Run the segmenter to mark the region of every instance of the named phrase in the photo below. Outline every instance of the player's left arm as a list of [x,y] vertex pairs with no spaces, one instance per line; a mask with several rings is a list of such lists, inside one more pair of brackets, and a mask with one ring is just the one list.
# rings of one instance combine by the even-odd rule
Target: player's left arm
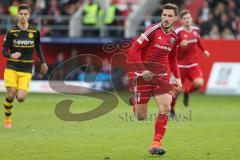
[[204,45],[202,43],[200,35],[199,34],[198,41],[198,45],[204,55],[204,56],[209,57],[210,55],[209,51],[205,49]]
[[41,48],[40,39],[40,33],[41,32],[37,31],[37,35],[35,41],[35,46],[36,52],[40,61],[41,65],[41,71],[43,74],[47,73],[48,69],[47,62],[46,64],[45,58],[43,52]]
[[181,90],[182,86],[181,77],[180,79],[180,74],[177,61],[177,46],[169,55],[169,63],[170,67],[169,65],[171,71],[176,79],[176,80],[177,86],[178,84],[177,90]]

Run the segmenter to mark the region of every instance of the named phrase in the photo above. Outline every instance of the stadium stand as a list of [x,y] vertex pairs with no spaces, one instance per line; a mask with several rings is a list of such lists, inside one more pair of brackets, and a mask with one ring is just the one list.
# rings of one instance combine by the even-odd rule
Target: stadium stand
[[[145,0],[135,1],[137,0],[114,0],[110,2],[106,0],[101,1],[97,0],[70,0],[61,1],[53,0],[48,1],[44,0],[19,0],[8,1],[4,0],[0,2],[0,13],[1,33],[5,33],[6,29],[15,21],[16,11],[16,7],[21,3],[26,3],[31,6],[32,22],[41,28],[41,34],[44,36],[68,37],[66,36],[77,37],[124,37],[134,37],[138,32],[137,30],[142,31],[146,26],[156,22],[160,19],[161,5],[167,2],[175,3],[182,8],[190,9],[191,13],[192,13],[196,23],[201,29],[201,35],[207,38],[213,39],[220,38],[232,39],[240,37],[240,12],[238,8],[240,7],[240,0],[223,0],[219,1],[215,0],[195,1],[191,0],[171,1],[154,1],[153,6],[144,4],[149,2]],[[91,1],[96,6],[96,10],[92,9],[88,6],[89,1]],[[81,13],[78,17],[82,20],[73,18],[79,9]],[[93,20],[89,16],[92,12],[96,12]],[[94,21],[93,24],[87,25],[87,21]],[[134,23],[139,28],[134,28],[132,23]],[[75,24],[72,28],[70,23]],[[73,35],[69,33],[73,31]],[[70,22],[72,21],[78,21],[76,22]]]

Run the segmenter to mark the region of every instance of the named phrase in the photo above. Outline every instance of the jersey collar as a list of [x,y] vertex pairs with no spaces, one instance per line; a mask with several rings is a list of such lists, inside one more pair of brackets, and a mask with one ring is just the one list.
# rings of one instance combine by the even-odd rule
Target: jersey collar
[[17,23],[16,26],[16,27],[21,30],[24,31],[28,30],[30,28],[30,24],[28,22],[28,26],[26,30],[25,28],[24,30],[19,27]]

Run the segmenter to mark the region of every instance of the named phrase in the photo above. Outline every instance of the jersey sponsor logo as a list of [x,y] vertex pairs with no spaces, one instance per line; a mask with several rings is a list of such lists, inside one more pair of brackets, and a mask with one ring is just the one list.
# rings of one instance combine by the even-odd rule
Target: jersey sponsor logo
[[188,43],[197,43],[198,41],[198,39],[191,39],[193,40],[188,40]]
[[33,33],[29,32],[31,33],[28,33],[28,37],[31,38],[33,38],[34,34],[33,36]]
[[163,37],[159,36],[158,39],[161,40],[162,38]]
[[154,45],[154,46],[160,49],[167,50],[168,51],[172,51],[172,47],[171,49],[170,47],[157,44]]
[[14,45],[33,45],[34,43],[34,41],[32,40],[13,40]]

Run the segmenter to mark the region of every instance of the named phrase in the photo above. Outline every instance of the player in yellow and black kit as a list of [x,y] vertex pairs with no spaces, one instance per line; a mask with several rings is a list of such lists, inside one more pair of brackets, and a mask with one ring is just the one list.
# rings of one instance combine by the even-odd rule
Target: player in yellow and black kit
[[12,128],[11,117],[14,98],[15,96],[19,102],[23,102],[27,97],[32,76],[32,72],[34,52],[34,47],[41,63],[41,72],[45,74],[48,70],[48,67],[45,61],[40,45],[40,34],[38,30],[34,27],[28,23],[30,15],[30,8],[25,5],[20,5],[18,8],[18,23],[13,27],[9,29],[5,37],[3,45],[3,54],[7,59],[7,64],[6,68],[4,72],[4,77],[5,85],[7,90],[7,94],[6,99],[4,104],[5,110],[5,128]]

